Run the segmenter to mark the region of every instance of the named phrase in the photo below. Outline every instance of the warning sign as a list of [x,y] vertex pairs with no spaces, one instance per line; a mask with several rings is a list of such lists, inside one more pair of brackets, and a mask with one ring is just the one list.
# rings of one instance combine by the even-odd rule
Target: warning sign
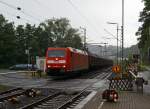
[[112,71],[115,73],[120,73],[121,71],[121,67],[118,65],[116,65],[112,67]]

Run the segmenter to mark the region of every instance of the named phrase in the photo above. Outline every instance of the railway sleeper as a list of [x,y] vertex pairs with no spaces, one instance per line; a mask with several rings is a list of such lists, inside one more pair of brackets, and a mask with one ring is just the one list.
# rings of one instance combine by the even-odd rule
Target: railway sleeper
[[39,100],[33,103],[27,105],[19,109],[30,109],[35,108],[39,108],[41,107],[38,107],[47,101],[49,101],[49,99],[52,99],[61,94],[62,93],[59,92],[55,93],[53,95],[49,95],[49,96]]
[[84,96],[82,96],[82,97],[78,99],[69,106],[68,105],[67,109],[72,109],[78,104],[86,97]]
[[[90,92],[81,91],[83,92],[81,92],[75,96],[71,99],[69,100],[58,108],[56,109],[65,109],[74,107],[87,96],[89,93]],[[80,101],[77,103],[77,102],[78,99]],[[76,102],[77,104],[76,103],[75,105]]]

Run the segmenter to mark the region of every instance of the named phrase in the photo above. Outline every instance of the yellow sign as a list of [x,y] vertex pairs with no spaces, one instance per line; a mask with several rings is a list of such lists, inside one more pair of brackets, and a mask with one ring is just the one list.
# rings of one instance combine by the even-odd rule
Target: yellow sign
[[120,73],[121,71],[121,67],[118,65],[116,65],[112,67],[112,71],[115,73]]

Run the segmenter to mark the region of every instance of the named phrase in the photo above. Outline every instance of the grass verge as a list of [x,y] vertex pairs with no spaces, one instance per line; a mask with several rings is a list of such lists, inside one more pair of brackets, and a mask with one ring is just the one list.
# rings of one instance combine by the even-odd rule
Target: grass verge
[[10,87],[9,86],[1,85],[0,86],[0,92],[5,91],[10,89]]

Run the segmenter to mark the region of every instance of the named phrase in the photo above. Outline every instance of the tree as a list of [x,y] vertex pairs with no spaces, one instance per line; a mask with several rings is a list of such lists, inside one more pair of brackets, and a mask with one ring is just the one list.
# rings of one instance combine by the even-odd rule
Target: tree
[[46,22],[40,24],[40,26],[42,29],[43,27],[46,33],[47,33],[48,37],[50,37],[52,41],[51,44],[51,46],[60,47],[67,47],[82,48],[83,44],[82,46],[82,41],[80,37],[80,35],[78,31],[78,29],[75,29],[71,27],[69,20],[65,18],[57,19],[53,18],[53,19],[46,20]]
[[16,51],[18,52],[17,55],[17,59],[16,59],[18,63],[25,63],[27,61],[25,51],[27,47],[26,48],[27,44],[25,33],[25,30],[23,25],[18,25],[16,29]]
[[142,26],[140,27],[139,28],[136,34],[138,37],[139,35],[138,41],[139,39],[138,47],[139,45],[140,51],[143,59],[147,64],[148,56],[147,58],[148,51],[147,53],[149,46],[150,48],[150,1],[148,0],[143,0],[144,4],[144,6],[145,6],[143,10],[140,14],[139,22],[142,22]]
[[47,48],[53,45],[53,41],[51,37],[51,36],[48,35],[48,32],[47,32],[39,26],[36,28],[34,35],[37,37],[37,41],[36,39],[38,45],[37,46],[37,55],[40,56],[45,56],[45,55]]
[[0,63],[2,63],[4,65],[8,65],[8,63],[10,64],[14,63],[14,61],[16,60],[11,60],[14,58],[15,59],[16,55],[15,52],[16,54],[15,50],[16,44],[15,35],[14,24],[12,22],[8,22],[1,14],[0,17]]
[[26,50],[30,50],[30,56],[34,57],[37,56],[45,56],[46,51],[48,47],[68,47],[81,48],[83,47],[81,38],[80,37],[80,33],[79,35],[78,29],[72,28],[68,19],[64,18],[56,19],[55,18],[47,20],[36,27],[37,26],[29,24],[23,25],[19,25],[16,27],[15,27],[13,22],[8,22],[1,14],[0,17],[0,63],[2,63],[2,65],[6,65],[8,66],[13,64],[22,63],[27,63],[28,61],[28,57],[26,53],[25,52]]

